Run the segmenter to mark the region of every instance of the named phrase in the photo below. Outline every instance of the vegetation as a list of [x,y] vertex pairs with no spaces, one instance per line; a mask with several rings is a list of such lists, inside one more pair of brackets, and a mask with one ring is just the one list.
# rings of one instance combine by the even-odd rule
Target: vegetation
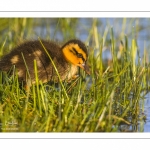
[[[0,72],[0,131],[3,132],[112,132],[143,131],[143,123],[140,127],[139,123],[145,121],[146,117],[144,113],[144,104],[145,96],[149,90],[149,71],[148,52],[146,51],[146,47],[143,47],[144,51],[143,55],[141,56],[137,41],[136,34],[143,28],[138,26],[136,28],[132,28],[132,18],[127,27],[127,19],[122,19],[122,31],[117,37],[114,33],[115,29],[109,26],[109,21],[103,32],[99,31],[99,27],[102,25],[99,19],[85,19],[91,23],[88,28],[77,19],[63,18],[65,19],[49,19],[7,18],[5,19],[0,19],[1,24],[0,29],[1,38],[0,41],[0,57],[8,53],[11,48],[27,39],[42,39],[42,38],[62,41],[73,38],[80,38],[80,32],[81,28],[88,33],[84,41],[88,45],[89,53],[88,63],[91,69],[91,74],[87,75],[81,69],[79,73],[81,75],[75,80],[70,83],[51,83],[43,84],[36,79],[36,84],[32,86],[29,92],[23,90],[18,82],[17,77],[15,74],[11,77],[4,73]],[[104,50],[110,52],[111,58],[104,60],[103,57]],[[125,29],[131,30],[131,33],[125,34]],[[35,68],[35,75],[36,73],[36,66]],[[80,22],[80,28],[78,25]]]

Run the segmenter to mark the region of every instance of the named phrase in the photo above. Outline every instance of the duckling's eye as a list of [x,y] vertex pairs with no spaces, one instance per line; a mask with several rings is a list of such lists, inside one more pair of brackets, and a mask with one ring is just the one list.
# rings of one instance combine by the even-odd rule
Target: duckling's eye
[[[80,53],[77,52],[77,50],[73,47],[73,49],[71,50],[71,52],[74,52],[75,54],[78,58],[82,58],[83,61],[85,61],[85,59],[83,58],[83,55]],[[72,51],[73,50],[73,51]]]
[[77,56],[78,58],[82,58],[83,56],[81,53],[77,53]]

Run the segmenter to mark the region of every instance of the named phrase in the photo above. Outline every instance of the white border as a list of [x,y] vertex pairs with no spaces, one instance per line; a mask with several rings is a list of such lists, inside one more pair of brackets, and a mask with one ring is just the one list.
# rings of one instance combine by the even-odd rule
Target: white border
[[89,1],[81,0],[57,0],[53,1],[45,0],[4,0],[0,2],[1,10],[2,11],[17,11],[15,10],[24,11],[66,11],[117,11],[127,11],[125,10],[132,11],[141,11],[139,10],[145,11],[149,11],[149,2],[148,0],[136,1],[128,0],[124,1],[116,0],[102,0],[104,1],[96,0]]
[[40,138],[47,139],[150,139],[150,134],[148,133],[119,133],[121,132],[115,133],[103,133],[99,132],[95,133],[78,133],[74,132],[70,133],[61,133],[54,132],[50,133],[12,133],[1,133],[0,135],[0,139],[32,139],[42,139]]
[[10,18],[15,17],[20,17],[37,18],[41,18],[39,17],[46,18],[57,18],[68,17],[75,18],[73,17],[81,18],[85,17],[88,18],[109,18],[113,17],[120,18],[126,17],[127,18],[150,18],[150,11],[140,11],[136,12],[134,11],[130,12],[126,11],[116,11],[112,12],[108,11],[75,11],[28,11],[12,11],[14,12],[8,11],[0,11],[0,16],[1,18],[5,18],[10,17]]
[[149,141],[148,139],[140,140],[133,140],[117,139],[119,140],[111,139],[106,140],[104,139],[93,139],[85,140],[87,139],[78,140],[80,139],[75,140],[69,139],[43,139],[39,140],[35,139],[29,139],[23,140],[25,139],[11,140],[13,139],[3,140],[2,138],[1,143],[1,148],[12,150],[12,149],[16,150],[20,150],[21,149],[26,150],[30,149],[35,150],[40,149],[38,150],[44,149],[65,150],[97,150],[101,149],[108,150],[106,149],[113,150],[127,150],[134,149],[139,150],[146,149],[148,146],[149,148]]

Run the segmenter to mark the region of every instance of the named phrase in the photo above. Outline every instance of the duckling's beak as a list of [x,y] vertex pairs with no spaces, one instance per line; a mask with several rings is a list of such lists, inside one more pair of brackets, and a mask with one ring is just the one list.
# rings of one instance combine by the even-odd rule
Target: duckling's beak
[[78,65],[89,75],[90,75],[90,71],[89,66],[85,63]]

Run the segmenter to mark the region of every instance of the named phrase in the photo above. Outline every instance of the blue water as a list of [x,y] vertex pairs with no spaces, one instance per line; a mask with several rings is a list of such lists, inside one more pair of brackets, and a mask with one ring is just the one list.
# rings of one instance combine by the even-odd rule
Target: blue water
[[145,102],[144,112],[146,115],[146,122],[144,124],[144,132],[150,132],[150,93],[148,93],[146,97]]

